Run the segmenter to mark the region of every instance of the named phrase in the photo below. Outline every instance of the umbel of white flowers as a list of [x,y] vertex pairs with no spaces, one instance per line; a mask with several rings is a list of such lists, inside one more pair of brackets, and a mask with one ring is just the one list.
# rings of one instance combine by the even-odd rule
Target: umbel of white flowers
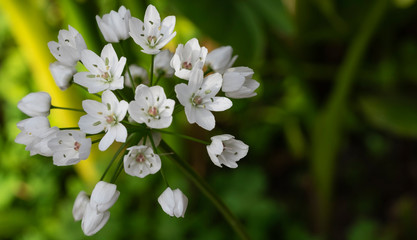
[[[114,205],[120,194],[115,183],[122,169],[130,176],[141,178],[161,171],[162,165],[160,152],[165,150],[158,145],[163,141],[161,134],[168,134],[205,144],[209,158],[218,167],[225,166],[236,169],[238,161],[247,155],[249,146],[228,133],[211,137],[211,142],[164,130],[169,127],[175,119],[173,115],[183,108],[187,121],[191,124],[195,123],[204,129],[210,131],[215,128],[216,122],[214,112],[220,112],[231,108],[233,104],[230,98],[247,98],[255,96],[259,83],[252,79],[254,71],[247,67],[233,67],[237,57],[230,46],[219,47],[210,52],[194,38],[183,44],[179,44],[174,53],[162,48],[177,34],[174,30],[176,20],[175,16],[168,16],[161,21],[160,15],[154,6],[149,5],[146,10],[143,21],[131,16],[130,11],[122,5],[117,12],[113,11],[101,17],[96,16],[97,23],[104,38],[109,43],[105,45],[99,55],[88,49],[81,34],[70,25],[67,30],[59,31],[58,42],[50,41],[48,46],[56,61],[50,65],[50,71],[57,85],[63,91],[75,83],[91,93],[102,98],[86,99],[82,101],[82,109],[53,106],[51,96],[45,92],[28,93],[17,105],[19,109],[30,117],[17,123],[20,132],[14,142],[25,145],[31,156],[37,154],[52,158],[53,165],[62,166],[73,165],[88,158],[92,147],[97,142],[99,151],[105,151],[115,142],[124,143],[114,157],[121,153],[120,168],[115,170],[109,183],[102,180],[107,175],[107,169],[89,197],[86,192],[81,191],[74,202],[73,215],[75,220],[81,220],[81,227],[86,236],[93,235],[105,226],[110,216],[109,208]],[[145,67],[139,66],[132,62],[126,67],[128,60],[125,56],[118,56],[111,43],[129,40],[130,36],[143,52],[153,56],[149,72]],[[184,217],[189,199],[178,189],[173,190],[168,186],[158,199],[161,209],[170,216]],[[77,127],[65,128],[51,127],[48,119],[51,109],[81,111],[85,113],[79,120]],[[175,76],[181,82],[172,89],[165,90],[162,86],[158,85],[159,81],[169,81]],[[134,97],[130,98],[121,91],[125,87],[134,92]],[[80,62],[88,71],[77,72],[75,67]],[[169,99],[165,93],[171,93]],[[167,184],[168,180],[161,174]],[[113,161],[109,165],[109,170]]]

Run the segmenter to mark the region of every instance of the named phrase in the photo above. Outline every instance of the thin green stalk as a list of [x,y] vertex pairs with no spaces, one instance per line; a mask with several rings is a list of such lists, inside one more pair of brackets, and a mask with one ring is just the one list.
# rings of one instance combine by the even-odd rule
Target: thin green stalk
[[77,127],[67,127],[63,128],[58,128],[61,130],[78,130],[81,128]]
[[153,86],[153,82],[154,70],[154,61],[155,55],[151,55],[151,62],[150,77],[150,86]]
[[86,112],[82,109],[78,109],[66,107],[60,107],[52,105],[51,104],[51,109],[54,109],[67,110],[81,112]]
[[[134,96],[135,94],[136,85],[131,73],[130,70],[128,63],[126,63],[126,70],[128,73],[132,87],[133,92]],[[119,43],[121,50],[123,56],[126,56],[125,53],[123,44],[119,42]]]
[[171,155],[167,155],[167,157],[174,161],[180,168],[184,173],[205,195],[216,207],[222,214],[226,220],[230,225],[239,237],[243,240],[248,240],[250,239],[248,235],[242,225],[237,218],[223,202],[211,188],[201,176],[199,176],[189,164],[178,156],[164,141],[161,141],[160,146],[165,152],[171,152],[175,153]]
[[158,76],[155,82],[155,84],[156,86],[162,77],[162,75],[158,74]]
[[[123,168],[123,166],[124,154],[122,154],[115,170],[110,182],[114,184],[120,174]],[[136,134],[131,134],[126,141],[123,148],[125,149],[136,139]],[[138,136],[140,136],[139,134]]]
[[[152,133],[150,130],[148,135],[153,149],[153,150],[155,154],[158,154],[158,151],[153,139],[152,134]],[[164,181],[168,188],[169,186],[169,184],[167,180],[162,167],[161,167],[160,171],[158,172],[160,172],[162,177]]]
[[128,143],[128,141],[127,141],[121,145],[112,158],[110,162],[104,172],[101,178],[100,177],[100,181],[102,181],[107,173],[111,166],[114,162],[117,157],[120,153],[126,146]]
[[90,93],[87,88],[82,86],[78,84],[75,84],[75,85],[80,87],[81,88],[89,94],[93,95],[99,98],[101,98],[101,95],[97,93]]
[[206,145],[210,145],[211,143],[206,141],[195,138],[190,136],[168,131],[160,129],[154,129],[154,130],[159,132],[161,133],[173,135],[181,138],[189,140]]
[[97,143],[101,141],[101,139],[97,139],[93,141],[92,140],[92,144],[93,144]]

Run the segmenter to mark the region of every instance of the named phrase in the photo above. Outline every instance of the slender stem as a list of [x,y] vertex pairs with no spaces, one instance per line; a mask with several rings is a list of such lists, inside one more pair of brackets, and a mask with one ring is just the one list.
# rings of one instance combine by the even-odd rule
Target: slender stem
[[[178,156],[178,155],[174,153],[173,155],[166,155],[175,162],[186,175],[189,179],[193,181],[194,183],[206,196],[216,207],[219,210],[236,233],[242,240],[248,240],[250,239],[248,235],[242,225],[236,217],[230,210],[216,194],[201,176],[199,176],[189,164]],[[160,147],[167,152],[174,152],[164,141],[161,141]]]
[[85,112],[83,109],[78,109],[66,107],[60,107],[52,105],[51,104],[51,109],[55,109],[68,110],[72,111]]
[[122,150],[125,148],[128,142],[128,141],[124,143],[123,143],[116,152],[112,158],[110,162],[104,172],[101,178],[100,177],[100,181],[102,181],[110,168],[113,163]]
[[[123,166],[124,154],[122,154],[118,163],[115,171],[111,179],[111,183],[115,183],[115,182],[120,174],[123,168]],[[131,134],[126,141],[124,145],[124,148],[127,148],[134,139],[137,139],[133,136],[135,136],[135,134]]]
[[87,88],[82,86],[78,84],[75,84],[78,86],[89,93],[90,94],[91,94],[97,97],[101,98],[101,95],[97,93],[93,93],[93,94],[89,92]]
[[158,76],[155,82],[155,85],[157,85],[159,81],[162,77],[162,75],[158,74]]
[[154,70],[154,61],[155,55],[151,55],[151,62],[150,77],[150,86],[153,86],[153,82]]
[[93,144],[97,143],[101,141],[101,139],[97,139],[93,141],[92,140],[92,144]]
[[[134,96],[135,94],[136,85],[134,80],[130,71],[129,65],[127,63],[126,65],[126,70],[128,73],[132,87],[133,92]],[[121,50],[123,56],[125,56],[125,53],[123,43],[122,45],[119,41],[119,43]]]
[[61,130],[78,130],[81,128],[77,127],[67,127],[63,128],[58,128]]
[[[158,154],[157,148],[155,144],[152,136],[152,132],[150,130],[148,135],[153,149],[155,154]],[[162,177],[164,181],[167,186],[168,188],[169,186],[169,184],[167,180],[162,167],[161,166],[160,172]]]
[[206,141],[195,138],[190,136],[168,131],[160,129],[154,129],[154,130],[159,132],[161,133],[173,135],[178,137],[193,141],[199,143],[201,143],[205,145],[210,145],[211,143]]

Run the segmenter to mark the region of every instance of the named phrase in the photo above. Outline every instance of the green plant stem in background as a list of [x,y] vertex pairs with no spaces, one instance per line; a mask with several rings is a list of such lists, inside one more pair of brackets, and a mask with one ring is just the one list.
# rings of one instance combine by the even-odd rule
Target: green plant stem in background
[[317,208],[316,217],[317,226],[320,233],[325,236],[329,228],[329,218],[331,210],[331,204],[332,186],[335,162],[336,157],[343,132],[342,126],[343,116],[343,111],[346,107],[347,98],[351,89],[354,78],[363,55],[378,24],[387,8],[389,0],[375,0],[370,10],[366,12],[367,14],[359,30],[348,49],[346,56],[335,78],[335,85],[332,91],[325,107],[318,115],[315,121],[312,134],[312,156],[311,168],[317,196],[316,197]]
[[155,129],[155,131],[157,131],[161,133],[173,135],[181,138],[189,140],[206,145],[210,145],[211,143],[206,141],[195,138],[190,136],[168,131],[159,129]]
[[151,62],[150,77],[150,86],[153,86],[153,82],[154,70],[154,61],[155,55],[151,55]]
[[86,112],[82,109],[78,109],[65,107],[60,107],[52,105],[51,104],[51,109],[55,109],[66,110],[75,111],[82,112]]
[[167,157],[175,162],[189,179],[197,186],[216,207],[219,210],[236,233],[242,240],[246,240],[250,239],[248,235],[240,222],[236,217],[217,195],[211,188],[204,179],[199,176],[189,164],[178,156],[169,145],[162,140],[160,144],[160,148],[167,152],[171,152],[175,154],[167,155]]

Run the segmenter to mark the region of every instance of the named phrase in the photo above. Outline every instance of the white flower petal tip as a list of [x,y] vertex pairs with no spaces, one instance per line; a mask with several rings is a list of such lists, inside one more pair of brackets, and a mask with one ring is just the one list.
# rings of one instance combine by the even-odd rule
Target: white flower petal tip
[[175,101],[171,99],[167,99],[165,94],[163,88],[159,86],[155,86],[149,87],[145,85],[141,84],[136,89],[135,100],[129,104],[128,111],[132,119],[139,123],[145,123],[148,127],[157,129],[166,128],[170,126],[172,122],[172,114],[174,109]]
[[231,68],[227,69],[223,76],[223,82],[222,91],[225,92],[225,95],[230,98],[240,99],[243,98],[249,98],[257,95],[254,91],[261,85],[257,81],[252,79],[253,74],[254,74],[253,70],[247,67],[237,67],[235,68]]
[[185,45],[179,44],[174,55],[171,60],[170,64],[173,69],[175,69],[174,75],[182,79],[187,80],[190,78],[191,72],[194,69],[202,69],[204,65],[206,59],[207,53],[207,49],[204,47],[200,47],[197,38],[192,38],[194,39],[189,40]]
[[91,236],[95,234],[102,229],[109,219],[110,215],[110,211],[101,212],[96,210],[91,204],[87,204],[81,224],[81,227],[83,231],[86,236]]
[[105,90],[102,95],[102,103],[91,100],[85,100],[82,102],[83,108],[88,114],[81,117],[78,123],[81,131],[90,134],[95,134],[104,131],[106,132],[99,144],[99,150],[104,151],[115,141],[120,142],[125,142],[127,137],[127,129],[121,122],[124,118],[127,112],[128,104],[126,101],[122,100],[119,102],[115,95],[109,90]]
[[225,46],[215,49],[207,54],[205,65],[209,68],[216,72],[218,72],[222,74],[228,69],[232,67],[237,58],[237,55],[233,57],[232,56],[233,50],[231,46]]
[[115,43],[121,40],[125,40],[130,37],[129,32],[129,20],[131,19],[131,15],[130,10],[128,10],[122,5],[116,13],[113,9],[110,13],[103,15],[103,17],[96,16],[96,20],[100,30],[105,40],[109,42]]
[[232,103],[227,97],[216,97],[216,95],[219,91],[222,85],[222,76],[218,73],[214,73],[203,79],[203,72],[199,69],[194,69],[191,73],[188,85],[182,84],[175,85],[175,90],[178,100],[185,108],[185,113],[189,123],[196,123],[201,127],[209,131],[215,127],[215,119],[211,111],[223,111],[232,107]]
[[58,42],[51,41],[48,44],[50,51],[55,58],[62,64],[71,67],[75,67],[76,63],[80,60],[80,55],[81,51],[87,48],[87,47],[83,38],[80,33],[69,25],[69,30],[60,30],[58,37]]
[[74,82],[82,86],[87,88],[90,93],[97,93],[106,90],[110,90],[123,89],[124,85],[124,78],[122,75],[123,70],[126,63],[126,58],[122,56],[119,60],[113,47],[111,44],[107,44],[103,49],[100,56],[96,55],[95,53],[90,50],[85,50],[81,52],[81,60],[85,67],[87,68],[88,72],[79,72],[74,75]]
[[136,18],[132,17],[129,23],[130,32],[129,33],[135,42],[137,44],[143,48],[142,52],[147,54],[154,55],[159,53],[161,48],[165,46],[176,34],[176,32],[173,32],[175,25],[176,20],[175,16],[168,16],[161,22],[160,16],[156,8],[152,5],[148,5],[148,6],[145,12],[144,21],[142,21]]
[[86,134],[84,132],[72,130],[62,130],[57,133],[55,137],[48,141],[49,148],[54,149],[53,156],[53,164],[59,166],[65,166],[72,165],[76,164],[82,160],[87,159],[90,153],[92,143],[90,138],[86,138]]
[[169,187],[159,196],[158,201],[164,212],[171,216],[174,216],[178,218],[180,217],[184,217],[188,204],[188,198],[178,189],[173,190]]
[[153,174],[159,171],[161,167],[161,161],[159,156],[153,152],[152,148],[147,146],[142,145],[140,146],[134,146],[127,149],[129,150],[128,154],[124,156],[124,168],[126,173],[132,176],[137,176],[135,177],[143,178],[150,174]]
[[224,165],[230,168],[235,168],[238,166],[236,162],[238,161],[247,155],[249,148],[249,146],[239,140],[234,139],[233,135],[226,134],[221,135],[211,137],[212,143],[207,146],[207,151],[212,162],[217,166],[221,167]]
[[92,192],[90,201],[90,205],[94,207],[98,212],[104,212],[114,205],[118,198],[120,194],[121,193],[117,190],[117,186],[114,184],[108,183],[103,181],[99,181],[96,185]]
[[77,72],[75,66],[68,66],[59,62],[60,61],[56,61],[56,62],[50,64],[49,68],[52,76],[56,84],[61,90],[65,90],[71,85],[73,77],[73,75]]
[[27,115],[32,117],[39,116],[48,116],[50,112],[51,102],[51,98],[49,94],[50,93],[42,92],[33,92],[35,93],[30,93],[20,100],[17,105],[18,109]]
[[77,196],[73,206],[72,212],[74,220],[77,221],[81,220],[83,218],[85,210],[90,200],[86,193],[87,192],[81,191]]

